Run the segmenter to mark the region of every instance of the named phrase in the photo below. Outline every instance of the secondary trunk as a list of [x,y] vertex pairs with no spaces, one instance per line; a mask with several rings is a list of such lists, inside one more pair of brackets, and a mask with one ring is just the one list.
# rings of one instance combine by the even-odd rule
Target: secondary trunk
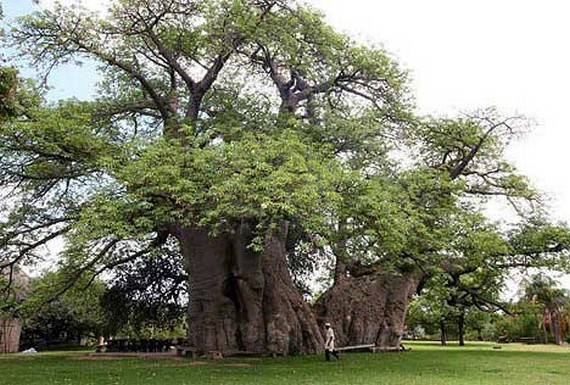
[[249,246],[253,238],[252,224],[244,222],[236,228],[235,234],[213,237],[203,228],[186,227],[177,229],[177,234],[185,260],[185,267],[189,276],[190,291],[189,316],[189,338],[191,343],[201,351],[220,351],[224,352],[245,351],[262,354],[305,354],[314,353],[322,349],[323,342],[313,314],[293,285],[286,263],[285,241],[288,227],[286,222],[281,223],[279,229],[266,234],[263,252],[255,252]]
[[19,319],[13,318],[0,318],[0,353],[13,353],[18,352],[19,348],[21,329],[21,324]]
[[405,318],[410,298],[418,287],[419,279],[413,272],[408,274],[387,276],[381,275],[366,275],[358,277],[344,277],[335,281],[335,285],[321,297],[315,306],[316,313],[319,324],[330,322],[335,330],[335,337],[339,346],[345,346],[367,344],[375,344],[382,347],[399,347],[404,331]]

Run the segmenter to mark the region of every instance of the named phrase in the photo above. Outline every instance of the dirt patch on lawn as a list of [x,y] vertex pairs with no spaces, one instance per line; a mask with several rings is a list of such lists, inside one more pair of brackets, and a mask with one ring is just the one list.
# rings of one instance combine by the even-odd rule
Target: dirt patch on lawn
[[121,358],[134,358],[157,359],[172,359],[178,357],[173,353],[88,353],[90,354],[73,357],[71,359],[86,360],[113,360]]
[[209,362],[201,361],[192,361],[181,359],[175,359],[174,362],[162,365],[160,366],[169,367],[175,367],[179,368],[181,367],[196,366],[207,365],[208,363]]
[[79,356],[69,357],[69,359],[78,360],[95,360],[99,361],[110,360],[116,360],[116,357],[104,357],[106,356],[97,357],[89,355],[85,355],[83,356]]

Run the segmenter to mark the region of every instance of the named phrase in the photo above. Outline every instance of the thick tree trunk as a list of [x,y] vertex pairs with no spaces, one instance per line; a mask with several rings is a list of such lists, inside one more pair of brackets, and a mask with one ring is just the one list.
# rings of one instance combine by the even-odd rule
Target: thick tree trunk
[[335,330],[335,337],[339,346],[345,346],[367,344],[375,344],[382,347],[399,347],[404,331],[405,318],[410,298],[415,292],[420,282],[416,274],[410,273],[403,275],[386,276],[378,275],[366,275],[359,277],[345,277],[336,281],[332,288],[321,297],[315,306],[315,310],[319,324],[330,322]]
[[313,312],[296,289],[289,273],[286,261],[286,252],[285,243],[287,238],[288,224],[284,221],[278,229],[268,236],[263,253],[263,274],[265,281],[265,287],[263,299],[263,311],[266,335],[266,349],[270,352],[286,354],[296,354],[315,353],[323,349],[324,343]]
[[176,232],[180,242],[186,270],[189,275],[189,287],[190,295],[188,308],[189,338],[191,344],[205,351],[218,350],[240,350],[237,324],[235,315],[234,304],[229,296],[224,295],[229,275],[227,262],[231,255],[231,245],[227,237],[210,237],[205,229],[197,228],[181,228]]
[[323,342],[311,310],[294,287],[286,264],[285,241],[287,233],[287,223],[282,223],[280,228],[267,235],[263,252],[254,252],[249,246],[253,238],[251,224],[243,223],[236,230],[234,234],[211,237],[204,228],[178,228],[177,234],[185,260],[185,267],[189,276],[190,291],[189,316],[189,338],[191,343],[202,351],[245,351],[263,354],[303,354],[314,353],[322,349]]

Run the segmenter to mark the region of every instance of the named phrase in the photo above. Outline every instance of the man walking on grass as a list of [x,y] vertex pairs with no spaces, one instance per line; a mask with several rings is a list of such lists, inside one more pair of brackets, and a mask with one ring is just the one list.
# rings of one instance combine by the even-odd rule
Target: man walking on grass
[[330,323],[325,323],[326,336],[325,337],[325,357],[326,361],[330,361],[330,355],[332,354],[338,361],[340,358],[338,353],[335,349],[334,344],[335,338],[333,329],[331,327]]

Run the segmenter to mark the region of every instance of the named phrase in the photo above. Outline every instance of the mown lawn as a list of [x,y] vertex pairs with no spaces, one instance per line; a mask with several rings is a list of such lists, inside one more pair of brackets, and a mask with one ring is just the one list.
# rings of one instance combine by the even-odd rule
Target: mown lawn
[[365,353],[343,355],[340,362],[324,362],[321,356],[268,359],[253,359],[235,358],[218,361],[200,361],[196,362],[171,358],[153,359],[125,358],[88,360],[83,353],[45,353],[32,356],[10,355],[0,357],[0,385],[45,385],[58,384],[97,385],[106,384],[129,385],[236,384],[324,384],[328,385],[341,384],[440,385],[447,384],[508,385],[570,385],[570,347],[505,345],[499,350],[492,349],[494,345],[473,343],[464,348],[452,346],[442,348],[435,344],[414,342],[412,351],[404,353],[369,354]]

